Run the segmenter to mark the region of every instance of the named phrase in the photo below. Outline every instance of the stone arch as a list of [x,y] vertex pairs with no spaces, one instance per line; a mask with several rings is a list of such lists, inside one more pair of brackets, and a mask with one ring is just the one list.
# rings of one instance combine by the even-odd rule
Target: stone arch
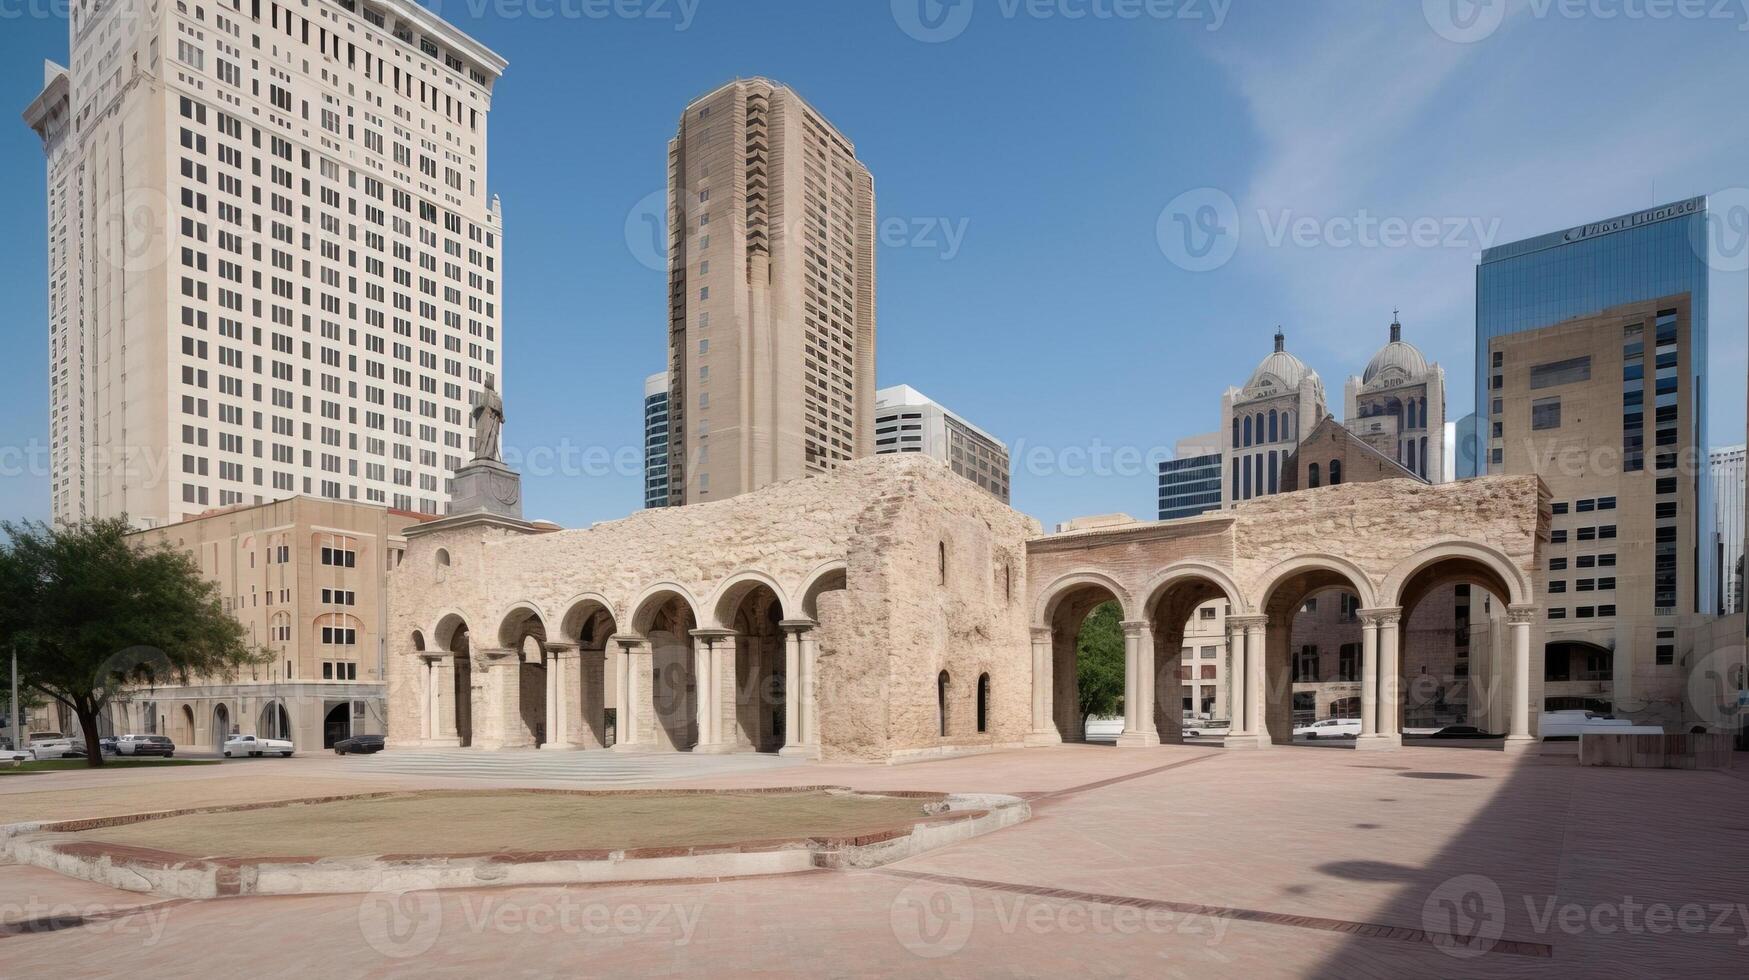
[[1231,615],[1245,615],[1250,611],[1245,596],[1226,569],[1209,562],[1194,559],[1174,562],[1157,574],[1142,592],[1142,620],[1146,622],[1148,630],[1139,666],[1151,674],[1153,696],[1137,710],[1152,712],[1153,731],[1164,741],[1173,742],[1181,740],[1187,675],[1190,671],[1192,707],[1198,703],[1194,696],[1204,690],[1194,683],[1200,662],[1184,660],[1187,637],[1202,605],[1224,599]]
[[1481,543],[1460,539],[1449,539],[1426,547],[1396,565],[1385,578],[1379,592],[1390,605],[1405,606],[1405,597],[1413,599],[1410,587],[1416,576],[1443,562],[1455,562],[1468,577],[1472,577],[1499,593],[1499,597],[1508,604],[1523,605],[1535,601],[1532,586],[1521,570],[1501,552]]
[[848,564],[845,560],[834,560],[822,564],[810,572],[799,592],[799,611],[803,617],[817,622],[819,618],[817,604],[819,594],[828,591],[843,590],[847,588]]
[[1091,569],[1086,569],[1063,574],[1049,584],[1041,592],[1034,611],[1034,626],[1049,627],[1060,602],[1079,589],[1085,587],[1099,587],[1110,593],[1122,607],[1126,619],[1133,615],[1134,604],[1130,592],[1115,579],[1103,572]]
[[1153,619],[1162,598],[1173,586],[1200,578],[1219,589],[1231,603],[1234,615],[1248,614],[1251,608],[1244,594],[1227,570],[1212,563],[1192,560],[1184,560],[1172,563],[1154,577],[1140,594],[1144,597],[1142,609],[1143,619]]
[[737,611],[744,599],[762,586],[769,589],[776,598],[780,610],[786,619],[792,606],[784,590],[777,580],[766,573],[755,570],[742,570],[728,577],[714,591],[706,606],[711,612],[713,625],[722,628],[734,628],[734,619]]
[[546,623],[547,617],[537,604],[530,601],[520,601],[511,605],[501,618],[498,633],[499,646],[506,649],[519,649],[524,637],[535,636],[543,645],[548,638]]
[[459,612],[449,611],[441,616],[429,634],[437,650],[448,655],[449,696],[456,738],[461,746],[471,746],[473,742],[472,679],[473,672],[471,632],[467,622]]
[[661,582],[652,585],[643,590],[631,605],[628,625],[633,633],[647,637],[664,605],[675,599],[680,600],[695,622],[700,622],[701,604],[685,586],[671,582]]
[[1363,608],[1376,607],[1378,594],[1369,575],[1348,559],[1324,553],[1310,553],[1285,560],[1274,566],[1260,578],[1258,587],[1255,591],[1256,600],[1252,607],[1260,611],[1268,611],[1273,594],[1284,583],[1296,576],[1320,573],[1345,579],[1359,597]]
[[594,592],[584,592],[570,598],[562,605],[565,611],[559,623],[558,637],[564,642],[578,644],[583,647],[593,649],[602,647],[610,635],[597,635],[590,628],[604,622],[614,624],[612,628],[617,629],[618,616],[613,603],[604,595]]
[[[619,648],[609,642],[619,629],[619,619],[612,602],[601,593],[585,592],[573,597],[563,605],[564,613],[559,623],[559,636],[562,643],[575,645],[578,652],[569,666],[561,659],[560,669],[565,670],[563,692],[567,712],[572,712],[570,701],[575,698],[575,712],[567,716],[561,741],[585,748],[600,748],[608,745],[608,711],[617,709],[611,686],[624,666]],[[610,658],[617,659],[611,671],[608,664]]]

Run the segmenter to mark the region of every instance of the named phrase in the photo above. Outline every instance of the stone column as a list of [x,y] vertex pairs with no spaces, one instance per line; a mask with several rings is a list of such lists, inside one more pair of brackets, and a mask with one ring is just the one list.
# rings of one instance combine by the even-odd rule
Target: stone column
[[425,668],[425,715],[421,733],[423,741],[432,742],[441,737],[441,716],[443,700],[440,684],[442,677],[437,656],[423,656]]
[[810,706],[814,698],[814,674],[808,651],[812,632],[818,624],[811,620],[784,620],[779,624],[785,633],[785,743],[778,754],[813,759],[819,758],[820,747],[811,716]]
[[580,722],[580,693],[575,676],[579,662],[577,645],[561,642],[550,642],[545,645],[548,656],[547,662],[546,691],[547,714],[546,719],[547,741],[540,747],[544,750],[564,750],[576,748],[577,726]]
[[485,649],[476,652],[476,675],[483,675],[483,684],[477,689],[481,695],[480,711],[476,711],[474,746],[486,750],[500,750],[532,747],[534,741],[521,721],[521,651],[511,649]]
[[1244,691],[1246,672],[1246,656],[1243,630],[1237,627],[1229,617],[1225,625],[1227,657],[1223,686],[1226,691],[1229,718],[1230,722],[1229,736],[1249,732],[1250,721]]
[[1031,748],[1061,744],[1062,740],[1052,716],[1052,692],[1054,661],[1051,630],[1045,627],[1036,627],[1031,630],[1032,664],[1032,725],[1024,743]]
[[1399,626],[1401,610],[1396,608],[1360,610],[1363,633],[1363,653],[1361,699],[1361,736],[1356,739],[1355,748],[1362,750],[1391,750],[1401,747],[1401,738],[1398,724],[1401,685],[1399,676],[1401,659],[1398,648]]
[[1235,698],[1235,704],[1243,704],[1244,730],[1230,733],[1224,743],[1227,748],[1242,749],[1262,749],[1272,745],[1268,729],[1266,709],[1265,632],[1268,622],[1267,615],[1231,616],[1228,622],[1242,632],[1244,642],[1243,673],[1235,666],[1235,681],[1239,693]]
[[691,634],[694,646],[695,671],[697,676],[695,706],[699,735],[698,743],[691,750],[698,753],[719,754],[734,752],[737,747],[736,732],[729,727],[737,718],[733,699],[725,711],[725,690],[732,697],[739,691],[735,676],[737,635],[734,631],[721,629],[695,629]]
[[809,630],[801,636],[801,674],[803,681],[801,724],[809,745],[817,759],[823,751],[824,740],[819,718],[819,643],[817,630]]
[[1510,725],[1505,744],[1506,751],[1520,752],[1532,749],[1538,743],[1531,733],[1530,714],[1531,673],[1530,664],[1531,630],[1540,613],[1540,607],[1528,605],[1513,605],[1508,608],[1509,633],[1512,650],[1511,665],[1513,679],[1509,696],[1509,709]]
[[437,688],[437,705],[434,716],[433,740],[444,747],[459,747],[461,743],[459,735],[459,705],[455,691],[456,658],[452,653],[434,657],[432,662],[434,678]]
[[616,719],[616,737],[613,750],[624,752],[648,751],[650,747],[640,739],[641,712],[638,707],[640,694],[647,698],[649,693],[638,682],[637,676],[641,653],[647,646],[647,641],[638,636],[623,635],[610,638],[608,649],[620,651],[614,696]]
[[1125,727],[1118,739],[1119,746],[1144,747],[1160,744],[1154,717],[1154,661],[1153,636],[1149,624],[1144,621],[1127,621],[1122,623],[1125,639]]

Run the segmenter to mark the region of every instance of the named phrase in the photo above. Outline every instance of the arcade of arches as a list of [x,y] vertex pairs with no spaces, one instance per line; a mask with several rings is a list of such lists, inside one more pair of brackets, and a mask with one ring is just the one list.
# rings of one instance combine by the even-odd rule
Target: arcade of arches
[[1205,517],[1042,535],[1038,525],[930,460],[877,457],[719,502],[645,512],[588,530],[555,531],[487,515],[460,515],[409,530],[407,557],[390,575],[390,635],[404,637],[390,652],[390,741],[396,745],[783,753],[813,758],[892,761],[993,748],[1057,743],[1076,731],[1075,635],[1091,608],[1110,601],[1121,607],[1124,638],[1124,745],[1154,745],[1179,733],[1179,660],[1186,622],[1200,605],[1221,600],[1231,607],[1234,690],[1230,746],[1261,746],[1290,740],[1292,616],[1312,597],[1338,590],[1357,596],[1362,662],[1359,706],[1366,748],[1399,744],[1403,624],[1428,594],[1458,583],[1494,597],[1510,619],[1504,712],[1513,743],[1528,742],[1542,678],[1535,568],[1548,517],[1541,483],[1534,478],[1496,477],[1438,486],[1402,481],[1342,485],[1257,500]]

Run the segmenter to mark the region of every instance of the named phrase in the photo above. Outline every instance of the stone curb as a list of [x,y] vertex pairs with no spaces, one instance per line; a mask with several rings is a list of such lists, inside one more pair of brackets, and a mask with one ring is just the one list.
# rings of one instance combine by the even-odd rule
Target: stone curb
[[406,796],[535,795],[620,796],[740,795],[756,793],[852,792],[842,785],[717,790],[580,790],[540,789],[397,791],[202,807],[61,821],[40,821],[0,827],[0,852],[16,861],[123,890],[190,899],[262,895],[389,892],[495,886],[703,881],[794,873],[819,869],[872,868],[1020,823],[1030,816],[1030,804],[1013,796],[901,791],[860,794],[933,801],[921,818],[909,824],[850,837],[817,836],[752,840],[710,845],[518,852],[414,853],[334,858],[279,856],[251,858],[201,857],[147,848],[98,842],[57,840],[58,835],[180,816]]

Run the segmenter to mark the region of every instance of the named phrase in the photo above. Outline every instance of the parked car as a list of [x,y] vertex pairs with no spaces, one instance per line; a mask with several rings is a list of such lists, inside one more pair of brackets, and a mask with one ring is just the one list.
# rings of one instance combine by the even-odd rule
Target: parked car
[[1541,739],[1576,739],[1586,732],[1606,733],[1634,727],[1634,723],[1627,719],[1617,719],[1601,714],[1581,709],[1569,709],[1543,713],[1540,719],[1539,730]]
[[168,758],[173,756],[175,749],[173,741],[166,736],[151,734],[126,734],[116,739],[116,751],[118,755],[129,756],[162,756]]
[[82,758],[87,754],[83,741],[76,742],[58,733],[38,733],[55,736],[48,738],[38,738],[36,734],[32,735],[28,748],[31,757],[36,760],[50,760],[68,758]]
[[1200,721],[1188,720],[1183,723],[1182,732],[1184,737],[1223,736],[1229,734],[1231,727],[1231,720],[1220,719],[1216,720]]
[[242,734],[230,736],[223,744],[223,755],[228,758],[238,756],[258,757],[270,753],[275,753],[288,758],[294,754],[294,745],[290,740],[259,738],[253,735]]
[[336,742],[333,748],[337,755],[343,755],[351,753],[360,754],[369,754],[382,751],[385,745],[384,735],[377,735],[366,734],[350,737]]
[[1498,734],[1486,732],[1474,726],[1462,725],[1451,725],[1439,729],[1431,733],[1428,737],[1438,739],[1489,739],[1504,737]]
[[1295,737],[1303,736],[1309,739],[1330,738],[1357,738],[1361,733],[1361,723],[1359,719],[1324,719],[1294,728],[1293,733]]
[[117,754],[117,737],[113,736],[104,736],[99,738],[98,742],[101,753],[105,755],[112,755]]

